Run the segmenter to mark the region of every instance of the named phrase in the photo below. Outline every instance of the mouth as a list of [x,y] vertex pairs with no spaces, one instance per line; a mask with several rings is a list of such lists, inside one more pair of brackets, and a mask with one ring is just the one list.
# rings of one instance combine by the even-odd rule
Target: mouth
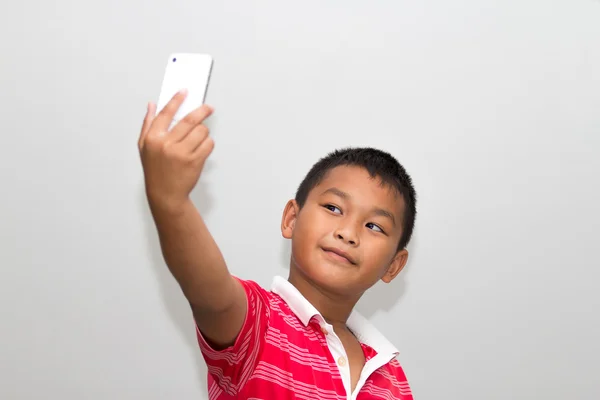
[[356,261],[347,253],[339,249],[332,247],[323,247],[322,249],[329,257],[334,259],[335,260],[348,263],[354,265],[356,265]]

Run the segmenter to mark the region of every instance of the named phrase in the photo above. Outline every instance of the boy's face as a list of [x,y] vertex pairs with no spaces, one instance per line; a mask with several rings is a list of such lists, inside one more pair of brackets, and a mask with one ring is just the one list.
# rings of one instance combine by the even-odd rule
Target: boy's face
[[282,222],[282,233],[284,237],[292,239],[292,268],[297,268],[299,273],[306,279],[324,289],[343,296],[359,296],[380,279],[387,283],[394,279],[406,263],[408,254],[406,250],[397,251],[397,247],[402,234],[402,219],[404,212],[404,202],[402,196],[396,193],[393,188],[381,185],[380,178],[371,178],[365,169],[353,166],[341,166],[330,170],[322,182],[311,190],[303,207],[299,210],[296,202],[292,199],[286,207]]

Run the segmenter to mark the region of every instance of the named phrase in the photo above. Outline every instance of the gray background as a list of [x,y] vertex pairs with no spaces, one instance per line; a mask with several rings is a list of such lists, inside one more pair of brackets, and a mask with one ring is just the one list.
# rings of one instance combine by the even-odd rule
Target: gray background
[[334,148],[349,145],[373,145],[393,152],[413,176],[420,196],[418,225],[407,270],[390,285],[379,284],[358,306],[396,345],[417,399],[598,399],[599,313],[597,242],[599,236],[600,2],[591,0],[319,1],[59,1],[3,2],[0,14],[1,169],[0,224],[0,399],[204,399],[205,369],[195,343],[194,329],[186,303],[163,264],[144,196],[136,143],[147,100],[156,101],[169,52],[208,52],[216,59],[207,101],[217,109],[209,124],[217,146],[194,195],[232,271],[268,287],[274,274],[286,275],[290,247],[279,232],[280,212],[313,162]]

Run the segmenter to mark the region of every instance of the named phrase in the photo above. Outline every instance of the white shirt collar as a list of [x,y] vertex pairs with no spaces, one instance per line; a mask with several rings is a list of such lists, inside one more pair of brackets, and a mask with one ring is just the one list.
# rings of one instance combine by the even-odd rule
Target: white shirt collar
[[[271,289],[273,293],[277,294],[287,303],[290,308],[306,327],[312,317],[318,316],[321,321],[325,323],[325,320],[316,308],[287,280],[277,275],[273,281]],[[347,326],[355,335],[360,342],[366,344],[374,349],[379,354],[384,355],[388,354],[392,358],[399,354],[398,350],[364,317],[354,310],[353,310],[347,321]]]

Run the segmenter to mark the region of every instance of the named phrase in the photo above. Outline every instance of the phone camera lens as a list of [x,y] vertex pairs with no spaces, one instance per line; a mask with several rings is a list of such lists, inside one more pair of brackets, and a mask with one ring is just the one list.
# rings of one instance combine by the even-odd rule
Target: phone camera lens
[[176,62],[177,59],[175,58],[174,57],[172,61],[175,62]]

